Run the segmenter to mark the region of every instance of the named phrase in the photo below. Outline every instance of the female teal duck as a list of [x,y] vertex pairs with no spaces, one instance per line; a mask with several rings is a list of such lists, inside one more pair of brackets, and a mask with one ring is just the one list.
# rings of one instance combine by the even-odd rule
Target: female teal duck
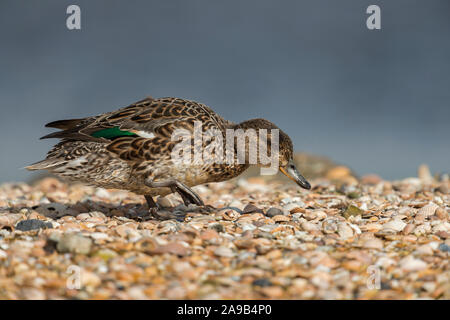
[[[218,163],[213,161],[199,163],[194,161],[190,163],[174,161],[173,152],[178,140],[173,139],[173,133],[181,129],[193,136],[195,129],[195,123],[201,122],[203,132],[212,129],[223,135],[224,145],[226,140],[225,136],[229,129],[253,129],[257,132],[262,129],[278,129],[275,125],[265,119],[255,119],[236,124],[222,118],[205,105],[193,101],[177,98],[166,98],[154,99],[149,97],[116,111],[86,118],[54,121],[45,126],[62,130],[40,138],[58,138],[62,140],[48,153],[46,159],[26,167],[31,170],[46,169],[65,179],[105,188],[113,188],[129,190],[135,193],[144,195],[153,214],[158,211],[152,196],[163,196],[175,192],[181,196],[186,206],[193,204],[204,207],[202,200],[190,187],[204,183],[225,181],[237,176],[249,167],[249,155],[251,151],[246,144],[244,161],[237,161],[238,151],[235,146],[232,153],[235,161]],[[293,147],[290,137],[279,129],[279,146],[278,159],[279,169],[303,188],[310,189],[310,185],[297,170],[293,162]],[[208,139],[203,139],[199,148],[207,148]],[[194,143],[191,148],[196,151],[199,146]]]

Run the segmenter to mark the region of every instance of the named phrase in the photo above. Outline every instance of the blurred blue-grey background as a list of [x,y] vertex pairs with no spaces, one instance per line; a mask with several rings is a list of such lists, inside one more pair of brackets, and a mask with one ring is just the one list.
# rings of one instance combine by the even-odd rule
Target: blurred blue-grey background
[[[415,175],[419,164],[427,163],[433,172],[449,172],[450,158],[450,0],[421,1],[309,0],[151,0],[118,1],[104,0],[49,1],[1,0],[0,5],[0,181],[26,180],[32,175],[21,167],[42,159],[55,140],[38,141],[38,137],[51,132],[42,126],[49,121],[97,114],[125,106],[148,95],[156,97],[171,96],[193,99],[208,105],[226,118],[235,122],[255,117],[271,119],[293,138],[296,149],[327,156],[354,169],[359,174],[376,173],[385,178],[394,179]],[[81,30],[69,31],[66,27],[66,7],[74,3],[81,7]],[[381,30],[370,31],[366,27],[366,9],[371,3],[381,6]]]

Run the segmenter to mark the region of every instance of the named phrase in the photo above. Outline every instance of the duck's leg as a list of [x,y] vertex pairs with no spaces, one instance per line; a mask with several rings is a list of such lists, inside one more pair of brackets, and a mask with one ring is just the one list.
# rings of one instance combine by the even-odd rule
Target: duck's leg
[[153,199],[153,197],[149,195],[146,195],[144,196],[145,198],[149,208],[151,209],[152,208],[157,208],[157,205]]
[[204,206],[204,204],[200,197],[196,194],[193,190],[186,186],[183,186],[187,189],[177,187],[176,189],[182,198],[185,205],[188,206],[191,204],[194,204],[198,206]]
[[198,206],[204,206],[204,204],[200,197],[191,189],[189,187],[175,179],[169,179],[162,181],[155,181],[147,179],[144,183],[149,187],[154,188],[169,187],[174,192],[179,193],[182,198],[185,205],[194,204]]
[[203,207],[204,203],[197,194],[184,184],[174,179],[165,180],[156,182],[148,179],[144,182],[148,187],[155,188],[159,188],[166,187],[170,188],[174,192],[179,193],[182,198],[185,205],[184,209],[177,206],[171,211],[164,209],[159,208],[151,196],[145,196],[145,197],[150,208],[150,212],[152,216],[158,219],[174,219],[183,221],[186,215],[189,211],[189,205],[193,205],[192,204]]
[[149,208],[150,215],[154,217],[155,218],[159,218],[157,214],[158,208],[157,204],[155,202],[152,196],[148,195],[144,195],[145,198]]

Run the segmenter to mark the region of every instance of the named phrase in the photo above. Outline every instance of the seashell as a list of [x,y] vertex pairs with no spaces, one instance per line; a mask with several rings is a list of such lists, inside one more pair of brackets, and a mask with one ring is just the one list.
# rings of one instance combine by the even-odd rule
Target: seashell
[[329,218],[327,219],[325,219],[322,225],[323,231],[325,233],[329,234],[337,232],[338,229],[337,222],[335,219]]
[[244,208],[242,213],[244,214],[255,213],[263,213],[263,210],[252,204],[247,204]]
[[402,270],[407,272],[412,271],[419,271],[425,269],[428,265],[423,261],[419,259],[415,259],[412,255],[409,255],[401,260],[399,263]]
[[436,209],[435,213],[436,215],[440,220],[444,220],[448,219],[449,215],[448,214],[445,210],[440,207]]
[[439,206],[432,202],[427,205],[423,207],[418,211],[417,215],[422,215],[426,217],[434,215],[435,212],[438,207],[439,209]]
[[344,223],[340,223],[338,226],[338,233],[341,238],[342,239],[344,240],[350,238],[354,235],[354,231],[348,224]]
[[382,249],[383,247],[383,241],[377,238],[370,238],[372,239],[368,239],[363,243],[363,247],[365,248],[372,249]]
[[282,215],[277,215],[272,218],[275,222],[288,222],[290,221],[289,217]]
[[288,211],[291,213],[296,213],[301,212],[303,213],[307,211],[303,208],[302,209],[302,204],[297,202],[291,202],[284,206],[283,205],[283,209]]
[[404,235],[408,235],[409,234],[414,230],[415,226],[414,224],[410,223],[411,224],[407,224],[405,228],[402,230]]
[[314,231],[319,230],[319,226],[313,223],[306,221],[304,221],[301,225],[302,229],[309,232],[312,231]]
[[450,223],[446,222],[443,222],[438,224],[433,227],[433,233],[442,232],[446,232],[450,231]]
[[388,222],[383,225],[383,230],[388,231],[400,232],[401,231],[408,225],[399,219],[395,219],[393,220]]
[[226,211],[222,213],[222,215],[223,219],[229,221],[233,221],[239,218],[240,214],[237,212],[233,210],[226,210]]

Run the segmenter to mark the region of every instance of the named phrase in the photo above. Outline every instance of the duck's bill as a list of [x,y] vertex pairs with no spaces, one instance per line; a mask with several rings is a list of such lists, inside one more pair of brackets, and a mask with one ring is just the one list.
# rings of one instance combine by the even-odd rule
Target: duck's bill
[[287,169],[280,167],[280,171],[287,176],[287,177],[295,182],[301,187],[308,190],[311,189],[311,185],[310,184],[298,171],[294,166],[294,168],[288,167]]

